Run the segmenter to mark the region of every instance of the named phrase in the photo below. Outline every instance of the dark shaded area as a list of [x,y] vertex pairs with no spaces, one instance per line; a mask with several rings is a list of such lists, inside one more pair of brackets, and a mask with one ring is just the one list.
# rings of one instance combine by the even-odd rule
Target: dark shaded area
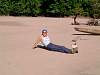
[[37,48],[40,48],[48,50],[45,46],[39,45],[37,45]]
[[85,35],[96,36],[100,36],[100,34],[71,34],[74,35]]

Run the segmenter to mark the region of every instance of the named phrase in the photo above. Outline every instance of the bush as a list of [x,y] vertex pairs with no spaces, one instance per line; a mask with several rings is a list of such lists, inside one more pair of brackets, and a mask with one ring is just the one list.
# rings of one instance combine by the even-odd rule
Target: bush
[[0,0],[0,15],[5,15],[20,16],[51,16],[60,17],[69,16],[73,15],[78,14],[82,16],[89,16],[93,17],[95,15],[98,17],[100,17],[100,0]]

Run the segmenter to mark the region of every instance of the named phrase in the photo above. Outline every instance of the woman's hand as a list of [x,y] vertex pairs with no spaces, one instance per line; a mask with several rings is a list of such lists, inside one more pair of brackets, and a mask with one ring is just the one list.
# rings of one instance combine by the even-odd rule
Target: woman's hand
[[34,45],[32,45],[32,49],[35,49],[37,47],[34,43]]
[[34,49],[37,47],[38,43],[39,43],[43,40],[42,39],[40,35],[32,46],[33,50]]

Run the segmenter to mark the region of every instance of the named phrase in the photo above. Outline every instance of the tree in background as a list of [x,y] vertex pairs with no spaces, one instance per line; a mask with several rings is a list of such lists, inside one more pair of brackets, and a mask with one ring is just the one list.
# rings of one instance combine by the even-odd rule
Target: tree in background
[[9,15],[10,9],[10,5],[9,1],[5,0],[0,0],[0,15]]
[[71,5],[70,4],[70,0],[54,0],[52,4],[49,5],[48,9],[46,9],[47,14],[49,14],[51,16],[61,16],[59,17],[69,16],[70,14]]
[[74,8],[72,10],[74,17],[74,23],[71,24],[73,25],[79,25],[79,24],[76,20],[78,16],[79,15],[83,15],[84,10],[83,9],[81,4],[81,0],[78,1],[77,3],[77,1],[72,4],[74,4]]
[[91,25],[96,26],[100,25],[99,22],[100,24],[100,20],[97,18],[100,18],[100,0],[91,0],[91,5],[90,3],[92,10],[90,10],[90,15],[91,19],[88,21],[87,25]]
[[91,5],[93,10],[91,10],[92,14],[91,18],[92,17],[95,18],[100,18],[100,0],[91,0]]
[[98,16],[99,19],[100,17],[100,0],[0,0],[0,15],[5,15],[20,16],[49,16],[58,17],[71,16],[76,15],[74,19],[74,22],[76,22],[77,15],[85,16],[89,16],[93,17],[93,15]]
[[20,15],[25,16],[23,15],[28,16],[38,16],[40,12],[40,7],[39,9],[40,5],[40,1],[38,0],[18,0],[20,1],[16,0],[15,1],[13,0],[12,3],[13,7],[10,13],[10,15],[18,16],[22,16]]

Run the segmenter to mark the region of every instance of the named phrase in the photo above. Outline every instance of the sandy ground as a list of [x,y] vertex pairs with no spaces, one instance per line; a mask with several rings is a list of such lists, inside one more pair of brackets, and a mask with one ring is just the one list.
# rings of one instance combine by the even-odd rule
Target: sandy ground
[[[69,24],[73,21],[72,18],[53,18],[35,17],[11,17],[1,16],[0,19],[0,75],[100,75],[100,36],[98,35],[71,35],[74,34],[85,34],[76,31],[72,28],[76,26],[73,26]],[[50,36],[53,43],[60,45],[67,46],[65,47],[71,48],[71,40],[76,38],[79,37],[78,41],[79,53],[77,54],[68,54],[57,52],[49,51],[42,49],[38,48],[36,49],[32,49],[32,44],[36,38],[36,37],[40,35],[40,33],[43,28],[47,28],[49,32],[49,36]],[[79,21],[83,23],[87,21],[89,19],[80,18],[82,19],[78,19]]]

